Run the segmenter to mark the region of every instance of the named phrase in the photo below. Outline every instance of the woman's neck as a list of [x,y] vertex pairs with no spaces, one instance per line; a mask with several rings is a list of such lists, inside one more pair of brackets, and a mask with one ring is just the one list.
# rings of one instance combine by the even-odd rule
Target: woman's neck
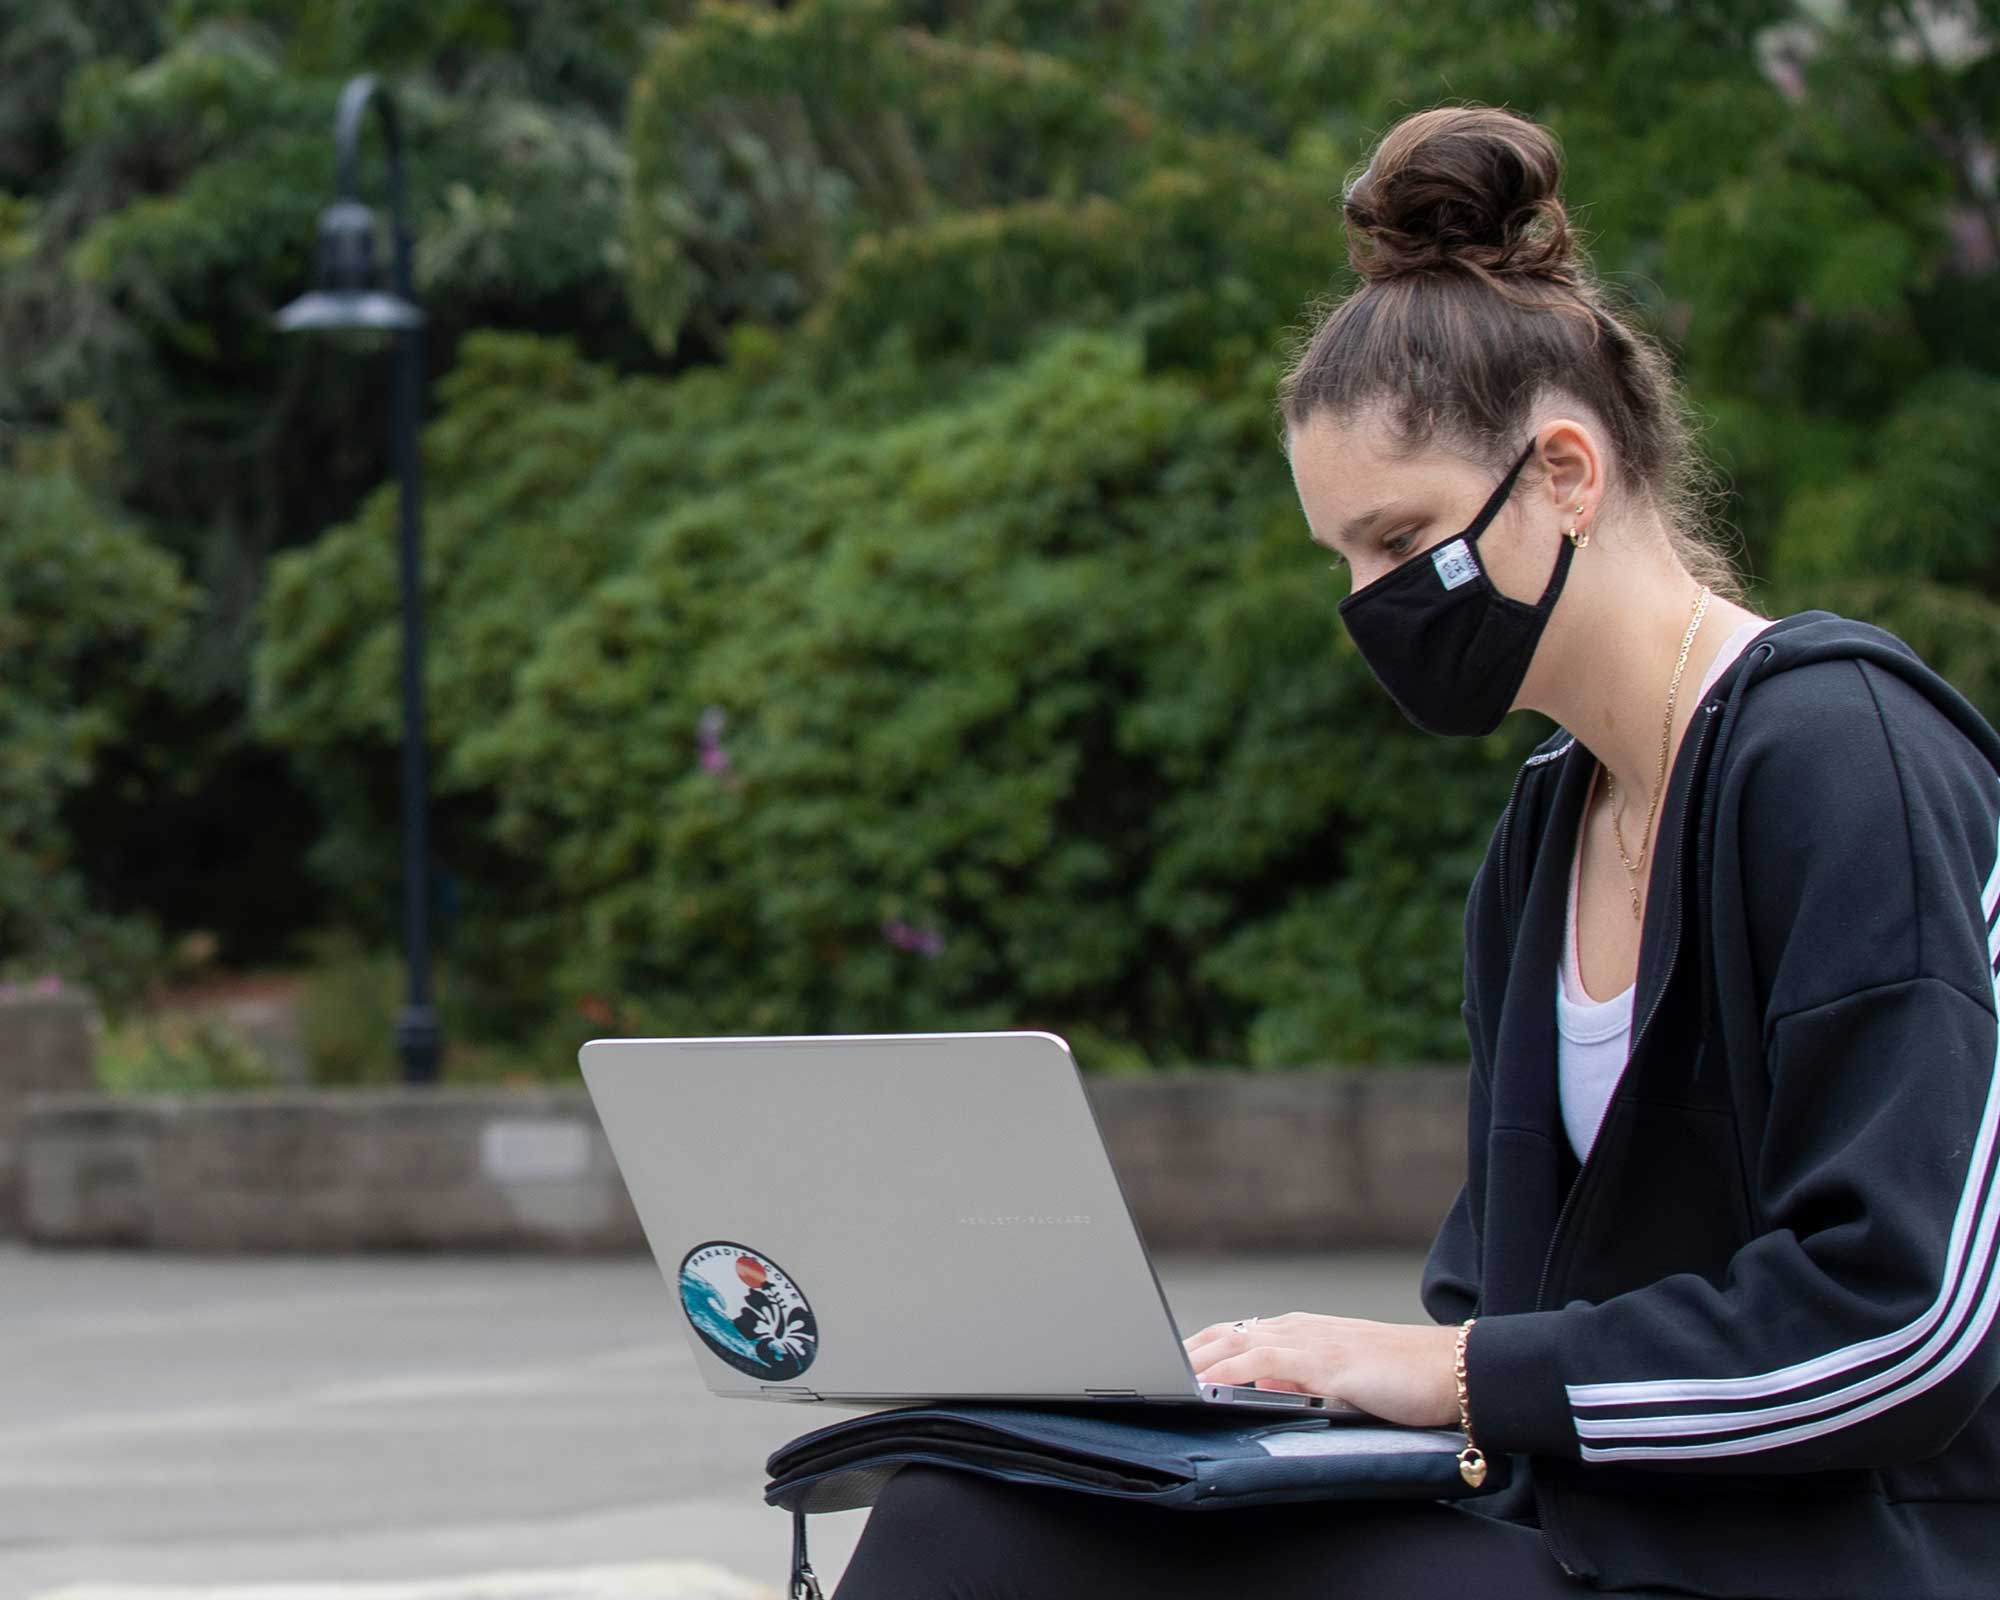
[[[1544,642],[1517,702],[1544,712],[1577,737],[1609,769],[1621,793],[1620,808],[1626,818],[1644,819],[1657,787],[1663,793],[1661,734],[1669,693],[1700,587],[1678,564],[1615,545],[1599,545],[1606,557],[1587,566],[1579,551]],[[1681,668],[1666,752],[1669,772],[1682,734],[1696,714],[1699,684],[1723,645],[1746,621],[1766,619],[1712,593]],[[1635,856],[1643,848],[1628,820],[1625,836]]]

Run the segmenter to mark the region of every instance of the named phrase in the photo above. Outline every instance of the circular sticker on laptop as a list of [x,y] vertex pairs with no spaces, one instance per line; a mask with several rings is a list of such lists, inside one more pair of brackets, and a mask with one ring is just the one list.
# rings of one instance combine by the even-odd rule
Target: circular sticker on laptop
[[689,1250],[679,1270],[679,1299],[692,1326],[707,1347],[736,1370],[767,1380],[796,1378],[811,1365],[817,1350],[816,1319],[800,1288],[766,1254],[729,1241],[708,1241]]

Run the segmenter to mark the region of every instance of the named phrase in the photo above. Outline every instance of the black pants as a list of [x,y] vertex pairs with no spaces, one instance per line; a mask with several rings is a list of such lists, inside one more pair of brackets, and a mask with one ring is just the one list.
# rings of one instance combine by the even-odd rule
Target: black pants
[[1433,1501],[1321,1502],[1192,1511],[1129,1502],[1052,1487],[1006,1483],[955,1469],[919,1464],[902,1468],[881,1491],[832,1600],[1115,1600],[1119,1597],[1286,1600],[1576,1600],[1599,1591],[1564,1575],[1539,1531]]

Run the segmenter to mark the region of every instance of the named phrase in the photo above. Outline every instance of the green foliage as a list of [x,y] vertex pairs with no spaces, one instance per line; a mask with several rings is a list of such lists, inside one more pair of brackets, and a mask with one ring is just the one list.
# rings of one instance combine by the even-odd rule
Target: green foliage
[[[338,83],[361,66],[392,73],[405,110],[434,363],[425,592],[437,842],[457,893],[446,949],[463,1071],[568,1070],[593,1032],[1053,1024],[1107,1065],[1456,1055],[1462,899],[1532,725],[1470,743],[1412,734],[1347,644],[1300,518],[1269,410],[1279,353],[1342,290],[1338,196],[1374,137],[1407,109],[1463,98],[1523,108],[1564,139],[1573,216],[1604,274],[1678,355],[1766,614],[1824,605],[1893,627],[2000,719],[1995,424],[2000,422],[2000,213],[1989,175],[2000,64],[1991,15],[1953,52],[1902,7],[1471,0],[1076,6],[1053,0],[804,0],[795,4],[176,0],[0,4],[0,196],[0,413],[61,434],[70,464],[194,575],[202,609],[172,677],[190,695],[250,694],[257,736],[284,752],[326,821],[306,858],[370,948],[391,948],[399,893],[396,500],[383,475],[379,363],[269,333],[268,312],[304,284]],[[377,1014],[332,1072],[390,1072]],[[361,979],[329,1018],[362,1016]]]
[[1152,168],[1118,200],[1092,194],[1075,201],[1039,199],[941,216],[861,237],[800,330],[803,356],[825,382],[887,342],[900,360],[922,362],[927,370],[1015,358],[1040,332],[1132,318],[1145,331],[1147,368],[1187,367],[1217,383],[1250,381],[1249,365],[1266,351],[1272,334],[1319,285],[1325,262],[1316,242],[1288,220],[1301,208],[1315,206],[1324,174],[1310,167],[1284,168],[1231,141],[1185,141],[1173,164]]
[[402,964],[391,954],[366,951],[350,933],[312,938],[312,961],[305,971],[296,1011],[310,1077],[316,1085],[384,1084],[396,1081],[401,1068],[394,1049],[394,1022],[402,991]]
[[[1463,758],[1392,733],[1395,716],[1332,623],[1330,593],[1300,569],[1295,498],[1268,429],[1269,371],[1217,395],[1178,372],[1146,373],[1143,332],[1057,334],[943,395],[869,375],[825,391],[773,370],[618,383],[537,342],[487,338],[472,344],[428,453],[438,504],[431,665],[440,786],[485,801],[447,850],[488,863],[459,948],[462,971],[507,1014],[573,1018],[576,1041],[605,1029],[588,1008],[609,998],[616,1026],[664,1031],[782,1031],[1046,1023],[1090,1026],[1156,1059],[1298,1060],[1298,1049],[1449,1054],[1458,1023],[1437,962],[1512,763],[1485,759],[1485,792],[1466,792]],[[312,765],[392,737],[394,655],[386,496],[358,523],[277,564],[260,678],[266,727]],[[1384,815],[1379,784],[1434,786],[1457,770],[1463,800]],[[1314,940],[1295,909],[1314,894],[1335,896],[1339,937]],[[1373,760],[1328,763],[1330,728],[1376,733]]]
[[[316,930],[303,941],[311,957],[302,971],[297,1015],[311,1081],[318,1086],[366,1086],[400,1083],[404,1066],[396,1044],[396,1019],[406,997],[406,968],[396,952],[368,948],[348,929]],[[454,964],[446,961],[435,971],[432,997],[445,1043],[438,1076],[445,1083],[575,1080],[577,1044],[558,1032],[547,1049],[532,1041],[505,1046],[480,1041]]]
[[[298,448],[328,430],[367,427],[369,464],[380,471],[379,411],[346,395],[351,383],[314,382],[335,360],[314,341],[277,335],[270,314],[308,284],[317,215],[333,194],[332,108],[346,68],[301,76],[291,63],[313,53],[323,7],[299,7],[296,35],[265,7],[188,6],[158,55],[140,64],[109,57],[80,67],[67,86],[63,130],[81,158],[43,205],[31,252],[0,280],[0,330],[11,352],[0,396],[18,414],[48,413],[83,392],[93,396],[122,444],[120,489],[138,507],[177,530],[192,562],[215,523],[229,527],[253,574],[264,550],[311,531],[320,520],[306,507],[343,477]],[[422,74],[394,83],[409,151],[421,290],[439,340],[500,311],[596,326],[621,319],[622,294],[613,246],[624,156],[602,109],[519,99],[500,85],[455,89]],[[371,196],[381,192],[373,128],[364,165]],[[444,8],[468,27],[471,8]]]
[[1972,594],[2000,595],[2000,544],[1993,535],[2000,510],[2000,453],[1992,448],[2000,433],[2000,375],[1943,366],[1907,387],[1896,410],[1870,430],[1850,471],[1819,488],[1804,487],[1790,500],[1775,551],[1780,575],[1797,584],[1832,584],[1854,575],[1960,587]]
[[202,1093],[278,1087],[278,1078],[258,1050],[236,1029],[217,1018],[172,1014],[138,1015],[106,1032],[95,1055],[94,1068],[99,1084],[108,1093],[123,1095]]
[[95,986],[110,1010],[127,1004],[157,946],[143,920],[111,916],[88,903],[62,810],[66,800],[89,783],[102,748],[125,735],[145,692],[159,683],[182,636],[194,596],[173,561],[120,522],[77,476],[94,457],[92,418],[80,413],[69,435],[20,445],[14,469],[0,469],[0,672],[0,978],[54,973]]
[[[617,226],[627,163],[620,131],[626,82],[650,32],[679,13],[644,0],[464,0],[417,5],[395,0],[0,0],[0,424],[35,432],[57,429],[78,406],[100,421],[110,441],[100,488],[134,530],[177,559],[199,591],[193,624],[138,737],[114,739],[75,812],[83,886],[99,901],[148,896],[173,928],[216,927],[236,961],[282,954],[264,905],[290,899],[305,922],[318,914],[304,876],[279,883],[311,818],[287,818],[215,870],[140,843],[169,817],[200,837],[226,832],[241,809],[301,808],[280,760],[247,732],[248,653],[268,556],[345,517],[388,468],[386,369],[379,340],[279,336],[271,314],[311,283],[317,214],[334,196],[333,109],[343,81],[362,69],[381,73],[400,106],[429,360],[446,367],[464,329],[498,322],[566,330],[611,360],[651,359],[626,309]],[[360,148],[363,198],[384,199],[384,140],[371,118]]]
[[633,303],[654,341],[670,352],[690,326],[713,345],[731,320],[790,322],[815,303],[841,274],[849,251],[866,233],[939,215],[1043,197],[1065,199],[1126,185],[1151,118],[1054,57],[973,45],[894,25],[891,0],[819,0],[781,12],[747,3],[706,4],[684,27],[666,33],[633,87],[629,125],[634,161],[627,221]]

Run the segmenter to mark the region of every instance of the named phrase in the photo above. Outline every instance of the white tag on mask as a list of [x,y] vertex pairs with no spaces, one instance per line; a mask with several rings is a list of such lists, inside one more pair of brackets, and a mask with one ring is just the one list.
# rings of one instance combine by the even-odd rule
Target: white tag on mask
[[1434,566],[1445,589],[1451,590],[1475,578],[1478,568],[1463,538],[1457,538],[1440,547],[1432,556]]

